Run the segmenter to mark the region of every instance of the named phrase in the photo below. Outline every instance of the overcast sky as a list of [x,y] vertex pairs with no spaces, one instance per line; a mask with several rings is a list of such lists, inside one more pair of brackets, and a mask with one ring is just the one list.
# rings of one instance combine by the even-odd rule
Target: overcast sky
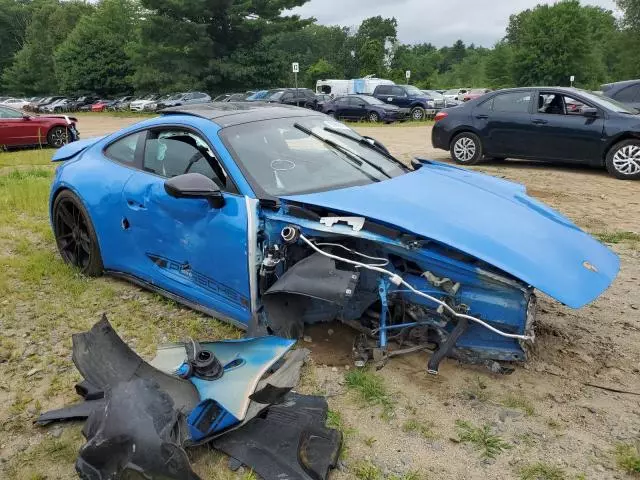
[[[535,6],[541,3],[554,3],[553,1],[535,0],[311,0],[306,4],[292,11],[306,17],[316,17],[319,23],[329,25],[358,26],[363,19],[373,16],[394,17],[398,20],[398,32],[399,40],[404,43],[418,43],[429,42],[437,46],[450,45],[458,39],[481,46],[489,47],[504,36],[510,15]],[[614,0],[582,0],[583,4],[597,5],[611,10],[615,9]]]

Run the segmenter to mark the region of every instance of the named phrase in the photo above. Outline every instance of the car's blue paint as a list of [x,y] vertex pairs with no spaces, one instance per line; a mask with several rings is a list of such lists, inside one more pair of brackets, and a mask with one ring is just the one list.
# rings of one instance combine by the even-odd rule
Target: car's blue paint
[[[616,255],[557,212],[525,194],[522,186],[474,172],[431,161],[417,171],[379,183],[325,192],[287,197],[286,200],[304,204],[321,206],[337,211],[360,215],[445,244],[491,264],[572,307],[578,308],[593,300],[609,286],[619,270],[619,261]],[[585,262],[595,267],[596,271],[585,268]]]
[[73,142],[67,144],[57,150],[52,157],[52,161],[55,162],[67,160],[73,157],[83,151],[90,146],[94,144],[106,136],[101,136],[99,137],[94,137]]
[[[198,391],[201,401],[213,399],[228,412],[240,421],[244,419],[250,402],[249,396],[254,392],[259,382],[268,370],[294,346],[296,340],[290,340],[275,336],[199,343],[200,348],[213,353],[225,369],[222,377],[215,380],[207,380],[193,376],[189,379],[195,386]],[[171,345],[161,346],[158,350],[157,356],[150,362],[152,366],[167,373],[176,374],[187,358],[184,344]],[[242,361],[236,366],[230,367],[233,361],[238,359]]]
[[[282,198],[281,207],[257,210],[262,246],[279,244],[281,227],[291,224],[300,225],[309,236],[325,236],[355,239],[360,247],[412,261],[419,269],[459,281],[462,288],[450,299],[458,305],[468,305],[469,312],[508,332],[524,334],[527,327],[527,306],[534,287],[575,308],[595,299],[611,282],[619,269],[618,257],[558,213],[526,195],[524,186],[436,162],[423,161],[420,170],[371,185]],[[220,127],[210,120],[191,115],[172,114],[138,123],[106,137],[85,140],[60,149],[58,159],[68,159],[57,171],[51,192],[51,205],[61,188],[75,191],[87,209],[96,232],[105,269],[132,276],[244,327],[260,308],[260,300],[252,297],[250,275],[257,276],[258,258],[253,259],[256,270],[249,270],[247,198],[256,199],[255,193],[219,137]],[[223,166],[236,185],[239,193],[224,193],[225,205],[220,209],[211,208],[205,200],[171,198],[164,192],[164,178],[107,159],[102,151],[114,141],[129,134],[160,126],[184,126],[195,130],[207,139]],[[289,211],[289,203],[308,205],[365,217],[370,221],[433,241],[410,247],[402,238],[391,238],[365,230],[355,232],[347,225],[324,226],[314,220],[305,220]],[[457,343],[457,348],[473,350],[479,357],[506,360],[523,360],[525,355],[518,341],[502,338],[472,323]],[[325,319],[334,314],[349,320],[357,320],[376,298],[377,278],[363,271],[360,282],[367,288],[341,312],[327,310],[326,303],[312,303],[305,313],[305,320]],[[403,276],[412,286],[441,298],[449,298],[418,275],[409,272]],[[412,304],[434,307],[430,301],[392,286],[391,290]],[[433,327],[447,331],[453,327],[429,317]]]

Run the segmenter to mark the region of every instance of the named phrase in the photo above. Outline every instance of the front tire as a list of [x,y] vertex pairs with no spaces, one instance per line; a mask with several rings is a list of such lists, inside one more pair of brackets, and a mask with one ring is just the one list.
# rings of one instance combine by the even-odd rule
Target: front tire
[[480,162],[482,158],[482,144],[480,138],[472,132],[463,132],[456,136],[451,143],[450,151],[452,159],[459,164],[470,165],[474,165]]
[[53,222],[54,234],[60,254],[65,263],[75,266],[84,274],[90,276],[100,276],[104,269],[96,233],[88,213],[81,201],[71,190],[63,190],[55,199],[53,207]]
[[411,111],[411,118],[416,121],[420,121],[424,120],[426,114],[424,109],[420,107],[414,107]]
[[69,143],[69,132],[67,128],[60,126],[56,126],[49,131],[47,135],[47,141],[48,145],[54,148],[59,148]]
[[606,155],[605,164],[608,172],[617,179],[626,180],[636,180],[640,179],[640,140],[631,139],[620,142],[612,147]]
[[379,122],[380,118],[378,113],[376,112],[370,112],[367,117],[369,122],[375,123]]

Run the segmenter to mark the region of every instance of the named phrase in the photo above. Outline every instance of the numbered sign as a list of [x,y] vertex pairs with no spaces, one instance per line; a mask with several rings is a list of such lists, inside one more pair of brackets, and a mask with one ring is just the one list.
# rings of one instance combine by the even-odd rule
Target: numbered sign
[[408,70],[406,72],[406,79],[409,80],[411,76],[411,72],[412,71]]
[[293,73],[298,73],[299,71],[299,64],[298,62],[294,62],[293,64],[292,62],[292,69]]

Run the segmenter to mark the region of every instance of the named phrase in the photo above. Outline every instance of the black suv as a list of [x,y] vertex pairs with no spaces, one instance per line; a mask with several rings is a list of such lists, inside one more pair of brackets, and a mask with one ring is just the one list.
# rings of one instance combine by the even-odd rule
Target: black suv
[[280,89],[274,90],[272,94],[264,100],[270,103],[278,103],[297,106],[317,110],[318,99],[311,89],[303,88],[284,88]]

